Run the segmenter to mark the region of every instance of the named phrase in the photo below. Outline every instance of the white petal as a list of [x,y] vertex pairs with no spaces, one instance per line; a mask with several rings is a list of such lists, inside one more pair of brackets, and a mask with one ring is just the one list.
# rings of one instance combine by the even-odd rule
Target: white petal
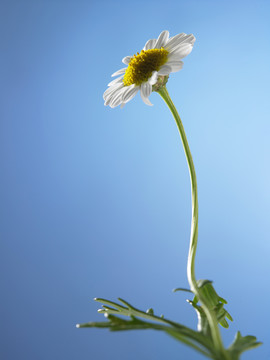
[[105,106],[110,105],[110,104],[112,101],[117,95],[115,92],[114,94],[110,94],[110,96],[109,96],[105,99],[103,100],[105,100],[104,103]]
[[110,93],[107,94],[103,96],[105,101],[104,105],[106,106],[110,104],[113,100],[114,98],[118,96],[118,94],[122,92],[122,88],[123,90],[124,86],[115,86]]
[[194,44],[196,40],[195,36],[193,34],[189,34],[189,36],[188,34],[185,43],[187,41],[193,45],[194,45]]
[[143,50],[147,50],[152,49],[154,48],[157,40],[155,39],[151,39],[147,41],[143,49]]
[[152,91],[152,87],[148,82],[141,84],[141,90],[140,92],[142,99],[145,103],[146,104],[150,106],[154,105],[149,101],[149,99],[148,98]]
[[133,99],[139,90],[140,87],[139,86],[131,85],[133,86],[129,86],[127,90],[123,93],[123,97],[122,98],[123,103],[126,103]]
[[193,45],[195,41],[195,38],[193,34],[189,34],[189,35],[183,33],[181,34],[175,36],[177,37],[172,38],[173,40],[170,39],[166,45],[165,48],[171,52],[181,45],[185,44],[189,44]]
[[103,94],[103,99],[105,100],[106,97],[111,93],[112,89],[112,87],[108,87],[110,88],[107,88],[105,92]]
[[193,46],[195,41],[195,37],[191,34],[190,35],[186,35],[184,38],[179,40],[177,44],[176,43],[170,51],[174,51],[176,48],[180,48],[180,47],[188,44],[189,45]]
[[114,99],[114,102],[110,102],[112,103],[109,105],[111,108],[114,108],[120,105],[121,103],[122,105],[121,97],[116,98],[118,99]]
[[153,72],[151,77],[148,81],[149,84],[152,85],[156,84],[158,77],[158,73],[159,72],[155,71]]
[[106,106],[110,105],[110,104],[112,97],[111,95],[110,97],[106,98],[108,99],[104,99],[105,101],[104,102],[104,106]]
[[184,38],[183,36],[180,40],[179,38],[178,44],[183,43],[187,43],[194,44],[195,40],[195,38],[193,34],[184,34]]
[[181,33],[179,34],[174,36],[169,39],[165,46],[165,50],[166,49],[170,50],[174,45],[178,43],[180,39],[184,37],[187,34],[183,33]]
[[164,46],[167,42],[169,37],[169,32],[166,30],[162,32],[161,33],[159,36],[155,45],[155,48],[160,48]]
[[105,98],[104,105],[105,106],[106,106],[110,105],[112,98],[112,96],[108,97],[106,100]]
[[109,96],[116,91],[122,87],[123,87],[123,84],[117,84],[115,85],[110,87],[104,92],[103,97],[105,101],[108,97]]
[[108,84],[109,88],[110,87],[118,83],[124,82],[123,81],[123,74],[122,76],[116,79],[115,79]]
[[179,55],[178,52],[174,52],[174,53],[168,55],[168,59],[166,63],[167,64],[172,61],[174,62],[179,61],[180,61]]
[[120,97],[116,99],[115,98],[113,103],[112,101],[111,104],[109,106],[112,108],[114,108],[120,105],[121,103],[122,105],[121,98]]
[[171,47],[170,48],[169,52],[171,53],[172,52],[177,51],[183,47],[186,46],[191,46],[191,49],[193,46],[195,41],[195,37],[192,35],[186,35],[184,39],[181,39]]
[[165,64],[171,67],[171,72],[176,72],[182,69],[182,68],[184,64],[182,61],[169,61]]
[[170,66],[166,65],[163,65],[158,72],[158,75],[164,75],[162,76],[169,75],[172,70]]
[[144,96],[148,98],[150,95],[152,91],[152,87],[150,83],[149,85],[149,82],[146,82],[141,85],[141,90]]
[[133,56],[126,56],[126,57],[122,59],[122,62],[127,65],[128,65],[132,57]]
[[123,68],[117,71],[111,75],[112,77],[124,74],[127,68]]
[[105,96],[113,91],[117,88],[122,87],[123,84],[116,84],[112,86],[107,88],[105,92],[104,91],[104,96]]
[[177,57],[179,60],[183,58],[189,54],[192,50],[193,46],[192,44],[188,44],[184,43],[186,44],[181,44],[180,46],[176,48],[169,54],[168,59],[169,60],[171,60],[172,55],[173,55],[175,59]]
[[122,90],[121,88],[117,94],[115,94],[115,95],[112,99],[109,105],[110,105],[111,108],[113,108],[121,104],[122,102],[123,91],[125,90],[123,87]]

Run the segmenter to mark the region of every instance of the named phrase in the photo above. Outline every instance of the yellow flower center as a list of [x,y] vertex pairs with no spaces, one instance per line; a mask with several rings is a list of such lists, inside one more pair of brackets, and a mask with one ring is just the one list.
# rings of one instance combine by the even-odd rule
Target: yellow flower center
[[123,80],[125,87],[134,84],[139,85],[148,80],[152,75],[152,71],[159,71],[162,65],[166,64],[168,53],[168,51],[163,48],[155,49],[143,50],[132,57],[126,70]]

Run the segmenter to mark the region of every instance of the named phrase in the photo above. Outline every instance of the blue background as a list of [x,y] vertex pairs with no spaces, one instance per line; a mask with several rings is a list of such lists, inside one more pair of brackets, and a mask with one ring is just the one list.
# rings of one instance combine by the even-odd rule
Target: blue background
[[199,243],[196,264],[197,277],[214,280],[217,291],[229,301],[227,308],[235,319],[229,330],[222,331],[227,346],[238,329],[244,334],[256,335],[265,345],[244,355],[243,359],[270,359],[269,306],[270,245],[269,240],[270,167],[269,120],[270,1],[51,1],[32,1],[1,1],[1,46],[0,72],[1,84],[0,157],[1,235],[1,356],[4,360],[90,359],[198,359],[202,357],[170,337],[154,331],[117,333],[96,329],[76,329],[75,323],[104,320],[96,311],[100,307],[91,299],[98,296],[114,300],[120,296],[141,309],[154,308],[155,312],[194,328],[196,324],[195,312],[185,301],[187,294],[170,292],[175,287],[187,287],[186,266],[190,227],[190,187],[187,165],[175,123],[161,98],[154,92],[150,97],[154,107],[147,107],[138,95],[121,110],[104,107],[102,97],[113,72],[123,67],[120,59],[141,50],[148,38],[156,38],[163,29],[169,30],[172,36],[181,32],[192,33],[197,37],[193,52],[184,60],[184,69],[169,78],[168,89],[181,115],[189,141],[197,172],[199,196]]

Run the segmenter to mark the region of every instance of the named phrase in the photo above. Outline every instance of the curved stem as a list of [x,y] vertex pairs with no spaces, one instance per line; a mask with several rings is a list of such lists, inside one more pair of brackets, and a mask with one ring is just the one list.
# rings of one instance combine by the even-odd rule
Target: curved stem
[[157,91],[163,99],[169,108],[176,122],[180,134],[186,157],[189,169],[191,183],[192,201],[192,218],[189,250],[187,268],[187,276],[191,290],[198,298],[205,313],[208,320],[214,345],[223,360],[227,358],[221,337],[216,317],[213,311],[207,307],[207,304],[198,287],[195,275],[195,258],[197,246],[198,232],[198,204],[197,183],[195,169],[192,157],[181,119],[173,103],[165,85]]

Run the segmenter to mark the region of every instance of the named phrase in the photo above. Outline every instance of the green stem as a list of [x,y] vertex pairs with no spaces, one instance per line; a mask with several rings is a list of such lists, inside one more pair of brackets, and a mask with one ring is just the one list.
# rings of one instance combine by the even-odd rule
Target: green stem
[[189,169],[191,183],[192,201],[192,218],[190,240],[187,268],[187,275],[191,291],[197,296],[205,313],[208,320],[214,345],[216,350],[220,355],[222,359],[227,359],[227,355],[224,348],[221,337],[216,317],[213,311],[207,307],[207,303],[205,300],[198,287],[195,275],[195,258],[197,246],[198,232],[198,204],[197,183],[195,169],[192,157],[181,119],[173,103],[165,85],[157,90],[157,91],[163,99],[169,108],[176,122],[180,134],[186,157]]

